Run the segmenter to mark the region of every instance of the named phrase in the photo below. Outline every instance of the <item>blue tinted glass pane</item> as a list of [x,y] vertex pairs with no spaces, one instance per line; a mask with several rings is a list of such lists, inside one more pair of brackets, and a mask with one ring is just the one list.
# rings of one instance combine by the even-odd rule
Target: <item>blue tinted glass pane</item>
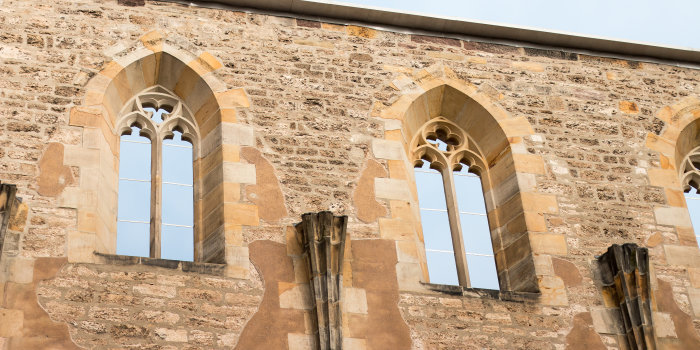
[[120,147],[119,177],[124,178],[144,180],[149,180],[151,172],[151,147],[149,138],[130,135],[121,136]]
[[150,224],[119,222],[117,224],[117,246],[116,253],[122,255],[149,257]]
[[418,195],[419,204],[421,208],[442,209],[446,209],[446,204],[444,194],[444,188],[441,175],[437,170],[429,169],[427,165],[422,168],[416,168],[414,172],[416,180],[416,184]]
[[700,195],[696,193],[686,193],[686,199],[687,205],[691,219],[692,224],[696,235],[696,239],[698,242],[699,247],[700,245]]
[[421,210],[421,220],[425,245],[426,249],[431,249],[444,250],[452,252],[453,250],[447,212],[442,212]]
[[454,173],[455,189],[458,203],[459,211],[462,212],[480,213],[485,214],[486,212],[480,178],[463,170],[463,171]]
[[162,219],[163,223],[182,225],[193,225],[193,187],[169,184],[163,184],[162,193]]
[[438,284],[459,285],[458,281],[454,255],[450,253],[434,252],[427,250],[426,253],[430,283]]
[[192,156],[193,152],[191,144],[185,141],[173,140],[164,140],[162,153],[163,157],[163,181],[168,182],[173,182],[183,184],[192,184],[193,180],[193,169]]
[[465,246],[465,251],[469,253],[489,254],[493,254],[492,243],[488,223],[487,217],[479,215],[461,214],[460,216],[463,239]]
[[188,261],[193,261],[193,229],[190,228],[162,225],[161,236],[161,258],[166,259]]
[[469,270],[471,286],[474,288],[481,288],[498,290],[499,288],[498,280],[494,258],[490,256],[481,256],[467,255],[467,262]]
[[141,221],[150,222],[150,206],[151,186],[151,182],[141,182],[124,180],[120,180],[119,183],[118,210],[118,218],[122,220]]

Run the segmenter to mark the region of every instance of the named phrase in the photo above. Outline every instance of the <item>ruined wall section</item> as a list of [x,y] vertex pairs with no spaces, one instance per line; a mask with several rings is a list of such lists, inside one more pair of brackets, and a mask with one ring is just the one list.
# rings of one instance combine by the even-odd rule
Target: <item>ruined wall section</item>
[[[0,180],[18,186],[18,194],[29,208],[26,228],[22,226],[16,255],[2,257],[0,300],[14,287],[36,296],[53,320],[69,324],[73,342],[98,349],[111,342],[177,346],[186,338],[193,348],[236,345],[244,323],[257,308],[250,305],[264,295],[257,274],[244,281],[148,266],[68,265],[42,283],[26,278],[37,257],[65,257],[67,232],[77,228],[76,210],[62,207],[60,193],[89,179],[81,174],[63,150],[84,143],[82,128],[69,126],[69,109],[80,104],[86,82],[111,60],[110,56],[154,29],[175,34],[217,57],[224,65],[218,74],[228,86],[245,87],[251,107],[237,115],[238,122],[253,126],[258,152],[248,151],[246,161],[265,165],[258,182],[281,190],[271,215],[261,216],[260,225],[242,228],[241,238],[246,244],[268,240],[286,244],[291,237],[289,228],[304,212],[328,210],[349,216],[348,241],[380,238],[379,217],[359,216],[357,205],[385,206],[385,217],[398,217],[397,201],[352,201],[364,168],[371,169],[371,177],[386,177],[403,169],[371,152],[372,139],[384,138],[398,129],[396,122],[379,118],[380,113],[405,93],[422,91],[410,81],[430,77],[433,67],[444,66],[454,73],[454,78],[478,89],[515,117],[526,117],[536,133],[513,141],[544,160],[537,164],[536,187],[540,193],[556,196],[557,210],[544,215],[544,230],[553,235],[539,247],[548,254],[534,257],[537,267],[555,277],[558,300],[517,302],[470,294],[463,296],[427,291],[399,291],[392,281],[381,289],[371,282],[372,265],[353,278],[353,254],[350,248],[345,277],[354,294],[348,313],[355,325],[345,325],[344,332],[356,337],[359,350],[381,342],[381,308],[367,310],[370,305],[396,305],[410,332],[413,348],[459,347],[467,343],[476,347],[561,349],[587,343],[617,349],[617,329],[607,320],[593,258],[613,243],[634,242],[650,248],[651,260],[667,294],[666,338],[697,337],[700,296],[688,294],[687,266],[667,265],[662,243],[680,243],[674,227],[657,223],[653,209],[670,201],[664,190],[649,183],[649,168],[662,166],[662,159],[645,145],[648,133],[661,134],[666,122],[656,117],[658,111],[689,96],[700,96],[700,73],[694,69],[544,50],[379,31],[373,29],[148,1],[145,7],[125,8],[111,0],[41,2],[4,0],[0,12]],[[264,286],[274,296],[260,304],[295,321],[304,318],[303,278],[279,245],[274,245],[283,257],[269,258],[264,270],[282,264],[285,275]],[[281,322],[272,341],[295,349],[309,346],[298,322]],[[136,319],[134,329],[119,333],[120,323],[98,317],[103,309],[113,309],[125,319]],[[0,327],[0,350],[21,334],[22,328]],[[156,310],[162,318],[151,320],[145,316],[147,295],[158,292]],[[5,303],[0,318],[2,326],[17,318],[19,308]],[[243,186],[241,196],[254,200],[265,188]],[[254,329],[264,329],[272,321],[259,314]],[[74,286],[96,290],[92,295],[75,294]],[[398,261],[421,253],[397,251]],[[118,299],[105,300],[109,290],[120,291]],[[699,264],[696,248],[685,261]],[[228,295],[245,295],[250,302],[227,299]],[[217,311],[199,320],[201,310]],[[394,308],[385,310],[398,322]],[[261,334],[247,334],[252,343]],[[395,276],[399,280],[416,276]]]

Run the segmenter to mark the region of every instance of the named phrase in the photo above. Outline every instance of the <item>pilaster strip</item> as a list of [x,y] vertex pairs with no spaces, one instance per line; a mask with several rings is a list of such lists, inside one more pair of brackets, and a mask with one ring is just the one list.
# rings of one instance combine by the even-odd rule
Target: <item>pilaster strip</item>
[[342,327],[340,303],[342,284],[342,269],[347,223],[347,216],[334,216],[329,210],[317,213],[307,213],[302,216],[302,222],[296,225],[297,238],[303,249],[302,257],[305,261],[312,286],[310,290],[313,302],[312,315],[316,315],[313,333],[317,338],[317,349],[324,350],[338,350],[342,348]]
[[620,245],[615,244],[608,248],[607,252],[598,258],[601,268],[601,275],[603,283],[603,291],[615,306],[619,306],[622,316],[624,331],[628,343],[629,349],[652,350],[656,349],[652,316],[652,296],[648,249],[640,247],[632,243]]

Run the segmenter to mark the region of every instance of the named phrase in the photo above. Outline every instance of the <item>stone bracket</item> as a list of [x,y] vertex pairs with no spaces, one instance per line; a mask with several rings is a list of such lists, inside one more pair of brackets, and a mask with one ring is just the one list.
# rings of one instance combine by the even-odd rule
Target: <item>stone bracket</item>
[[295,225],[297,239],[303,249],[302,257],[305,261],[311,285],[310,291],[313,302],[312,315],[315,315],[313,332],[317,338],[316,348],[322,350],[338,350],[342,348],[342,329],[340,299],[342,287],[342,268],[345,245],[347,222],[347,216],[334,216],[329,210],[317,213],[307,213],[302,215],[302,222]]
[[607,306],[619,307],[622,315],[623,328],[629,349],[650,350],[657,349],[656,344],[652,319],[652,293],[648,249],[632,243],[627,243],[622,245],[615,244],[608,248],[607,252],[597,259],[600,264],[604,295]]
[[9,222],[13,212],[16,208],[19,200],[16,196],[16,186],[8,184],[0,184],[0,261],[2,258],[3,246]]

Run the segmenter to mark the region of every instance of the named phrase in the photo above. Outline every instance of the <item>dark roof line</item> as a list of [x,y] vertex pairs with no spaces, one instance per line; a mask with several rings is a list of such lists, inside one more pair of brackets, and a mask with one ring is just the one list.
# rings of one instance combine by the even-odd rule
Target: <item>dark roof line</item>
[[241,0],[187,1],[174,0],[176,2],[187,3],[195,6],[210,7],[222,7],[215,4],[221,4],[235,8],[246,8],[265,11],[272,11],[279,15],[329,21],[335,23],[340,21],[344,23],[353,22],[367,25],[374,28],[412,32],[418,34],[429,34],[466,39],[493,41],[518,46],[540,46],[595,54],[620,55],[629,58],[648,61],[658,60],[677,65],[689,65],[695,67],[700,63],[700,51],[688,48],[672,47],[646,43],[552,31],[469,20],[396,11],[372,7],[339,3],[327,3],[310,0]]

